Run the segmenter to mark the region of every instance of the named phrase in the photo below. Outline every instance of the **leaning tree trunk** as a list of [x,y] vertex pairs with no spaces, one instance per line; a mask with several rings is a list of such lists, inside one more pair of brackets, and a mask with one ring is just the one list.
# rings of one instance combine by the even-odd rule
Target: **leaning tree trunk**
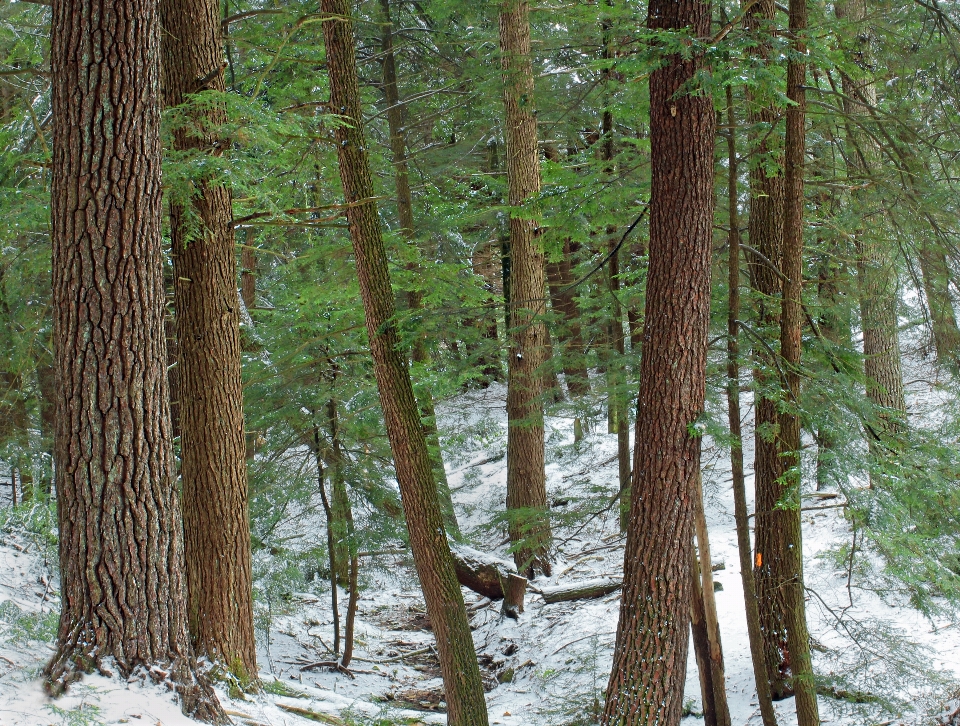
[[[778,504],[784,496],[783,467],[777,448],[779,380],[775,355],[761,343],[754,346],[755,436],[755,545],[754,574],[764,646],[764,662],[773,699],[782,699],[790,694],[782,588],[778,576],[783,555],[782,533],[774,520]],[[781,268],[784,203],[784,181],[781,172],[769,172],[769,155],[774,152],[768,140],[781,115],[771,94],[748,93],[748,121],[755,130],[753,157],[750,169],[750,213],[748,230],[751,252],[748,257],[750,276],[757,308],[757,332],[765,340],[774,340],[779,336],[782,283]],[[776,7],[773,0],[761,0],[747,16],[747,28],[757,36],[756,54],[759,62],[769,65]]]
[[349,223],[375,374],[403,504],[413,556],[436,639],[450,726],[485,726],[488,722],[483,688],[466,611],[446,537],[433,474],[433,467],[405,357],[399,346],[399,338],[394,321],[394,297],[376,204],[368,155],[365,148],[350,3],[346,0],[321,0],[331,105],[347,123],[336,128],[335,135]]
[[58,385],[55,457],[61,580],[61,614],[55,654],[45,669],[47,691],[58,695],[85,670],[106,670],[109,661],[126,677],[140,667],[170,672],[186,713],[215,723],[228,721],[207,681],[197,672],[189,639],[185,590],[181,514],[174,480],[167,389],[161,218],[159,79],[160,27],[156,5],[138,0],[95,2],[55,0],[52,12],[51,64],[53,117],[52,244],[54,342]]
[[[380,0],[382,18],[381,37],[384,94],[387,104],[387,116],[393,162],[398,214],[402,234],[409,244],[415,245],[415,235],[412,194],[410,188],[404,127],[405,105],[400,97],[397,79],[390,8],[390,0]],[[456,538],[460,538],[460,531],[443,462],[432,392],[424,388],[420,396],[426,434],[430,445],[441,506],[448,531]],[[429,360],[423,337],[418,335],[412,347],[412,358],[415,362],[425,363]],[[410,310],[422,309],[422,295],[418,290],[407,294],[407,303]]]
[[545,312],[545,291],[544,256],[538,241],[539,228],[529,211],[519,212],[540,190],[540,177],[532,63],[530,57],[529,3],[525,0],[509,0],[501,5],[499,21],[503,74],[510,216],[509,334],[507,411],[508,415],[507,500],[510,538],[518,571],[530,579],[536,570],[550,573],[549,551],[551,538],[545,482],[543,413],[541,368],[544,360],[545,330],[542,319]]
[[[175,199],[170,206],[179,378],[182,493],[190,632],[196,653],[225,666],[243,682],[258,680],[253,619],[252,570],[241,373],[240,320],[231,194],[227,187],[200,178],[189,210]],[[219,2],[215,0],[161,0],[163,90],[166,107],[179,106],[203,90],[225,91]],[[183,128],[174,130],[173,143],[176,150],[215,154],[223,146],[215,131],[196,137]],[[189,113],[199,125],[215,126],[225,120],[225,111],[217,105]]]
[[784,543],[780,580],[783,584],[784,610],[789,658],[798,722],[798,726],[818,726],[819,720],[816,686],[814,681],[805,607],[806,593],[803,576],[801,517],[801,470],[800,371],[803,313],[802,309],[805,124],[805,83],[806,66],[802,61],[806,53],[805,39],[807,18],[806,0],[789,0],[789,26],[793,53],[787,67],[787,96],[791,103],[786,109],[783,269],[784,276],[781,319],[781,354],[784,370],[784,391],[790,397],[780,414],[780,455],[785,467],[783,479],[786,489],[784,500],[770,519],[781,529]]
[[[713,189],[715,116],[711,97],[687,89],[704,65],[702,55],[687,59],[675,54],[650,76],[651,157],[650,248],[634,467],[624,569],[624,586],[612,669],[602,723],[606,726],[632,726],[639,723],[677,726],[681,718],[689,631],[690,561],[700,443],[691,428],[703,413],[710,296],[710,264],[714,198]],[[695,38],[709,35],[711,6],[698,0],[651,0],[647,24],[653,30],[688,29]]]
[[765,661],[764,647],[754,574],[746,496],[742,440],[740,394],[740,352],[739,341],[740,319],[740,237],[738,199],[738,176],[739,170],[736,143],[736,118],[731,87],[727,85],[728,159],[728,213],[729,217],[728,254],[727,385],[728,414],[731,442],[731,472],[737,540],[751,657],[763,726],[777,726]]

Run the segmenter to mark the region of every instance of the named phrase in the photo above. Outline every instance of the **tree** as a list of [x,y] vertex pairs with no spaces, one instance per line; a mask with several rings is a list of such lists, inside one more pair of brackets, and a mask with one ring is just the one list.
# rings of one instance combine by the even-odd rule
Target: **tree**
[[[676,726],[681,719],[690,615],[690,558],[699,467],[699,441],[695,427],[704,410],[707,336],[710,304],[710,265],[714,199],[713,180],[715,116],[711,97],[687,88],[705,63],[700,53],[686,59],[674,53],[650,75],[651,183],[650,220],[650,260],[647,282],[635,456],[624,566],[624,585],[613,663],[602,722],[606,726],[648,723]],[[648,29],[659,31],[683,29],[697,39],[709,35],[711,6],[698,0],[652,0],[648,10]]]
[[761,716],[764,726],[776,726],[777,721],[773,705],[765,658],[751,546],[745,484],[740,401],[740,255],[741,244],[738,199],[738,178],[739,170],[736,139],[737,123],[731,86],[727,86],[726,93],[727,102],[728,202],[728,277],[727,338],[727,390],[729,431],[731,436],[731,472],[737,540],[751,657]]
[[[180,409],[181,469],[189,625],[195,651],[233,672],[244,683],[258,680],[254,631],[249,514],[241,371],[240,313],[231,192],[222,181],[204,176],[191,182],[188,199],[173,197],[170,208]],[[184,119],[173,132],[174,150],[218,157],[224,145],[215,128],[227,119],[221,103],[191,108],[203,91],[225,91],[220,9],[218,1],[160,0],[164,105],[171,109],[186,104]]]
[[[750,202],[748,232],[750,245],[748,261],[756,308],[757,335],[764,339],[754,346],[755,434],[755,576],[766,671],[773,699],[784,698],[790,694],[781,583],[778,579],[783,552],[782,531],[776,526],[774,513],[784,494],[782,461],[777,450],[779,381],[775,352],[765,344],[765,340],[774,340],[779,334],[782,281],[781,265],[784,205],[783,153],[774,132],[783,111],[775,106],[773,90],[759,85],[748,91],[748,121],[753,129],[750,174]],[[747,15],[747,27],[757,38],[753,61],[759,74],[771,66],[775,8],[774,0],[761,0]]]
[[336,128],[337,152],[368,335],[381,404],[392,449],[414,559],[435,636],[448,707],[448,722],[453,726],[485,726],[488,720],[480,673],[466,611],[446,536],[433,474],[433,468],[405,356],[400,348],[394,317],[394,299],[376,204],[369,161],[365,147],[350,5],[346,0],[321,0],[331,103],[346,123]]
[[787,97],[790,103],[786,111],[786,133],[784,145],[784,194],[783,283],[780,344],[784,370],[784,388],[789,400],[780,413],[780,457],[784,464],[784,497],[770,518],[775,526],[781,529],[783,545],[780,578],[782,583],[788,651],[799,726],[818,726],[819,720],[816,686],[814,682],[805,607],[806,592],[803,576],[801,514],[801,446],[800,393],[803,314],[804,176],[806,146],[805,99],[807,9],[805,0],[790,0],[789,24],[791,47],[787,70]]
[[546,333],[543,321],[546,291],[544,255],[538,241],[540,233],[531,202],[540,190],[540,170],[534,97],[534,82],[530,51],[529,3],[524,0],[508,0],[500,6],[499,27],[502,60],[510,215],[509,262],[509,318],[508,387],[507,507],[511,542],[518,571],[530,578],[536,569],[550,574],[549,548],[551,540],[545,480],[542,378]]
[[55,453],[62,593],[56,651],[45,670],[47,691],[56,696],[88,670],[107,672],[108,657],[125,677],[139,667],[169,671],[186,713],[211,722],[228,722],[207,681],[197,672],[188,636],[180,507],[174,483],[167,390],[161,236],[159,74],[160,28],[156,5],[144,2],[58,2],[54,4],[52,29],[53,127],[52,224],[55,357],[59,388]]
[[[379,0],[383,24],[381,30],[381,47],[383,55],[383,87],[387,108],[387,116],[393,160],[397,210],[402,234],[409,244],[415,245],[415,234],[412,191],[410,187],[405,134],[403,128],[405,112],[405,105],[400,97],[393,46],[393,32],[389,0]],[[434,461],[434,470],[446,527],[454,537],[460,538],[460,531],[443,462],[436,422],[436,417],[432,392],[425,389],[420,396],[426,433]],[[412,347],[412,360],[416,363],[425,364],[429,358],[422,335],[417,335]],[[410,310],[418,310],[422,308],[421,294],[418,290],[407,293],[407,304]]]

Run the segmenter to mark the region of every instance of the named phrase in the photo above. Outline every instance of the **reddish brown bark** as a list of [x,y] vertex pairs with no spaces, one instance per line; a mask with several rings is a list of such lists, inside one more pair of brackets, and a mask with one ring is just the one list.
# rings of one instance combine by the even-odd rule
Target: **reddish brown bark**
[[572,267],[572,253],[570,239],[565,239],[563,246],[563,252],[560,261],[546,263],[546,272],[553,311],[561,315],[563,322],[558,328],[558,337],[562,345],[562,367],[568,390],[574,398],[580,398],[590,393],[590,386],[585,357],[585,349],[580,320],[580,313],[572,286],[574,282]]
[[740,264],[741,250],[738,181],[739,168],[736,143],[737,122],[734,108],[732,88],[728,86],[726,90],[729,133],[727,140],[728,162],[728,216],[729,222],[728,245],[727,389],[728,407],[728,418],[731,440],[731,472],[737,540],[751,657],[761,716],[764,726],[776,726],[777,722],[768,681],[756,588],[746,498],[740,400]]
[[[253,621],[252,578],[241,372],[240,317],[231,194],[227,187],[200,179],[190,209],[173,201],[170,209],[179,378],[182,492],[190,629],[195,651],[233,672],[244,683],[258,679]],[[224,91],[220,6],[217,0],[161,0],[163,90],[166,107],[178,106],[203,90]],[[213,130],[205,136],[193,136],[183,129],[173,131],[174,148],[218,155],[222,143]],[[225,110],[216,108],[189,112],[198,123],[214,128],[225,120]]]
[[139,667],[163,670],[177,685],[185,712],[208,721],[228,722],[207,682],[196,674],[187,626],[181,516],[173,475],[164,332],[164,290],[162,281],[159,82],[159,19],[156,5],[138,0],[98,2],[57,0],[53,7],[51,50],[53,125],[52,223],[54,344],[58,386],[55,456],[62,592],[62,608],[55,655],[45,669],[47,691],[58,695],[85,670],[104,668],[109,657],[124,676]]
[[[685,90],[704,63],[699,55],[686,60],[674,54],[650,76],[651,153],[650,253],[632,493],[625,555],[624,586],[615,650],[602,723],[606,726],[651,723],[676,726],[681,719],[690,616],[690,559],[699,458],[699,439],[690,431],[703,411],[710,294],[711,237],[713,218],[713,158],[715,118],[711,97]],[[648,27],[659,30],[688,28],[695,37],[706,37],[710,28],[710,5],[696,0],[652,0],[648,12]]]
[[322,0],[321,6],[330,88],[330,103],[348,123],[335,130],[340,174],[348,207],[347,213],[375,375],[401,494],[414,560],[436,639],[450,726],[487,726],[486,705],[475,650],[463,600],[446,537],[429,451],[405,358],[394,323],[394,297],[376,204],[369,160],[365,148],[350,3],[346,0]]
[[[778,416],[779,381],[776,358],[762,343],[754,346],[755,436],[755,544],[754,573],[764,647],[764,662],[773,699],[781,699],[790,695],[782,584],[779,578],[783,553],[782,530],[776,525],[774,512],[785,493],[783,482],[783,465],[778,452],[779,421]],[[756,308],[757,332],[768,342],[779,337],[782,284],[781,263],[783,238],[784,180],[780,169],[783,159],[774,130],[780,122],[782,110],[777,108],[771,92],[760,89],[748,93],[748,121],[754,129],[750,171],[750,211],[748,232],[751,249],[747,257]],[[747,16],[746,27],[757,37],[756,62],[770,65],[771,45],[776,10],[774,0],[761,0]]]
[[545,293],[544,255],[538,239],[539,230],[535,219],[530,218],[529,202],[540,190],[540,177],[533,75],[530,53],[529,3],[524,0],[509,0],[500,7],[500,42],[503,72],[507,158],[510,214],[509,332],[507,413],[508,417],[507,484],[507,506],[510,538],[518,571],[531,579],[537,570],[550,573],[549,549],[551,538],[545,480],[542,375],[546,337],[542,317],[545,312]]
[[793,53],[790,57],[787,70],[787,97],[791,102],[786,111],[785,164],[784,174],[785,204],[782,268],[784,275],[781,318],[781,355],[785,372],[785,391],[790,398],[780,415],[780,457],[784,464],[784,500],[769,518],[782,533],[783,543],[781,579],[789,658],[799,726],[819,726],[816,686],[813,674],[805,608],[806,591],[804,587],[800,504],[801,500],[801,427],[799,407],[803,315],[802,291],[804,233],[803,219],[804,197],[805,115],[805,82],[806,66],[801,59],[805,56],[806,0],[790,0],[789,26]]

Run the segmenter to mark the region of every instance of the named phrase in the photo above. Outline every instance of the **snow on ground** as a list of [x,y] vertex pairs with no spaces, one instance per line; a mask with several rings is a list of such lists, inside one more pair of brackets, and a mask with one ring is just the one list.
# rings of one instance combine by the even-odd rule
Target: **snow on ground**
[[[302,667],[331,658],[332,626],[328,594],[296,593],[262,639],[260,657],[265,693],[242,701],[218,693],[238,723],[278,726],[309,723],[296,710],[369,723],[382,714],[406,723],[444,723],[438,665],[410,556],[387,553],[363,559],[355,657],[350,674]],[[936,708],[960,676],[960,628],[951,623],[932,623],[908,608],[889,605],[829,553],[851,538],[841,509],[812,498],[803,505],[823,508],[803,515],[809,621],[818,672],[858,670],[873,694],[915,702],[918,708]],[[518,621],[501,618],[499,608],[464,590],[487,687],[491,723],[506,726],[530,726],[587,723],[600,704],[610,668],[619,604],[619,593],[594,600],[547,605],[535,592],[528,592],[526,609]],[[49,724],[189,724],[165,688],[90,675],[57,702],[47,699],[36,676],[49,655],[57,607],[56,587],[34,541],[13,530],[0,535],[0,726],[39,726]],[[553,577],[531,583],[536,587],[622,573],[623,544],[615,508],[588,519],[562,516],[577,507],[597,511],[616,489],[615,436],[606,434],[605,416],[597,415],[591,422],[593,429],[577,447],[573,443],[573,413],[559,408],[548,420],[548,494],[559,519],[555,528],[556,558]],[[506,481],[504,388],[498,386],[464,395],[438,408],[441,428],[448,440],[447,467],[461,525],[469,541],[478,549],[507,558],[504,528],[496,523],[504,503]],[[747,641],[727,451],[704,439],[703,471],[713,559],[720,590],[716,595],[725,656],[727,685],[734,725],[760,724]],[[823,722],[853,726],[877,722],[866,705],[820,696]],[[933,382],[913,375],[910,409],[930,418],[948,401]],[[699,711],[699,681],[691,652],[684,697],[694,714]],[[933,688],[928,678],[908,669],[915,648],[915,658],[946,681]],[[776,704],[782,726],[796,724],[792,699]],[[885,724],[920,723],[912,713]],[[752,449],[748,431],[745,454],[749,478]],[[686,726],[701,722],[695,714],[683,719]],[[341,612],[345,611],[346,595],[341,592]]]

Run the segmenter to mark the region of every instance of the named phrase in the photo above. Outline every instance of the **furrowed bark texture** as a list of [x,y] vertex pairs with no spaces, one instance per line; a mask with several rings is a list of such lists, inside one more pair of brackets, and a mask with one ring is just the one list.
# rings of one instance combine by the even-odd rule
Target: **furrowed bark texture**
[[347,0],[321,0],[331,104],[349,124],[336,128],[339,167],[348,209],[347,215],[356,263],[374,369],[404,508],[413,556],[436,639],[450,726],[486,726],[488,720],[483,689],[470,628],[446,537],[428,447],[406,362],[394,324],[394,298],[376,205],[368,156],[365,150],[350,4]]
[[[755,433],[755,543],[754,574],[764,646],[764,661],[773,699],[781,699],[790,695],[782,590],[779,576],[783,554],[782,532],[776,525],[774,512],[784,495],[783,468],[777,445],[778,430],[776,359],[762,344],[754,345]],[[768,94],[761,97],[748,94],[748,122],[757,130],[752,141],[753,162],[750,168],[750,213],[748,227],[750,246],[758,252],[747,255],[756,308],[757,331],[769,342],[779,336],[782,281],[780,272],[783,240],[784,181],[780,168],[783,163],[782,153],[770,140],[782,114]],[[770,64],[771,42],[776,9],[773,0],[761,0],[747,16],[747,29],[758,37],[755,64]]]
[[549,550],[551,541],[545,480],[542,375],[546,337],[543,321],[546,289],[543,252],[538,240],[539,232],[537,224],[528,211],[519,212],[541,188],[530,42],[529,3],[524,0],[509,0],[501,5],[499,23],[504,88],[505,128],[510,214],[510,302],[507,412],[508,416],[507,508],[510,519],[509,532],[519,573],[532,579],[536,570],[550,574]]
[[[882,431],[893,434],[902,426],[906,415],[897,314],[898,288],[895,245],[870,230],[863,229],[856,232],[858,284],[864,352],[864,371],[867,384],[867,395],[874,404],[891,410],[881,415]],[[872,165],[877,163],[880,152],[874,139],[867,135],[858,133],[856,124],[846,122],[846,136],[850,148],[847,154],[850,177],[869,176]],[[873,82],[857,81],[844,74],[842,80],[844,112],[853,119],[871,117],[868,106],[875,107],[878,100]],[[837,17],[863,25],[867,17],[866,0],[846,0],[836,6]],[[872,57],[868,30],[862,27],[861,41],[855,53],[866,63],[870,63]],[[866,202],[866,189],[851,192],[851,205],[863,207]]]
[[792,103],[786,109],[783,269],[784,276],[781,319],[781,355],[785,372],[785,390],[790,400],[780,414],[780,455],[784,465],[785,503],[770,517],[782,531],[784,543],[781,576],[789,658],[799,726],[817,726],[819,721],[816,685],[814,681],[805,607],[806,594],[803,575],[801,516],[801,425],[799,407],[803,315],[802,294],[804,224],[805,90],[806,65],[801,60],[806,52],[805,40],[807,11],[806,0],[790,0],[789,25],[794,53],[787,66],[787,96]]
[[730,131],[727,141],[728,151],[728,213],[729,217],[728,252],[727,387],[728,417],[731,439],[731,468],[737,540],[751,657],[763,726],[776,726],[777,722],[772,700],[765,662],[756,587],[755,583],[746,496],[740,402],[740,351],[739,345],[740,315],[740,236],[738,200],[738,167],[736,141],[737,118],[734,110],[732,88],[727,86],[727,121]]
[[54,343],[58,385],[55,455],[62,592],[61,615],[55,654],[45,670],[47,691],[58,695],[85,670],[104,667],[104,660],[111,657],[124,676],[139,668],[163,668],[177,685],[184,712],[212,722],[228,721],[208,683],[195,670],[187,627],[181,515],[174,481],[168,401],[162,269],[159,110],[159,18],[156,5],[138,0],[98,2],[57,0],[53,6],[51,43],[53,123],[52,215]]
[[[242,681],[258,679],[253,621],[251,553],[241,374],[240,315],[230,189],[199,179],[191,210],[171,202],[170,211],[179,376],[182,493],[189,624],[195,652],[224,665]],[[218,0],[161,0],[163,90],[166,107],[182,105],[189,95],[208,90],[224,92],[220,6]],[[218,155],[222,141],[213,134],[196,138],[180,128],[173,134],[174,148]],[[194,113],[198,124],[216,125],[225,121],[225,110],[217,108]]]
[[[381,35],[381,48],[383,56],[383,85],[387,108],[387,116],[393,162],[398,215],[402,234],[411,245],[415,245],[415,234],[412,195],[410,186],[404,127],[405,105],[400,97],[397,78],[389,0],[380,0],[381,13],[383,20]],[[430,445],[441,506],[448,531],[458,540],[461,536],[446,475],[435,418],[435,410],[432,392],[424,389],[420,396],[426,434]],[[429,358],[423,338],[421,334],[413,343],[412,358],[415,362],[426,363]],[[410,310],[422,309],[422,296],[418,291],[411,291],[406,298]]]
[[[710,280],[711,239],[714,201],[713,182],[715,116],[711,98],[680,91],[703,65],[700,56],[686,61],[675,55],[650,77],[651,153],[650,253],[631,504],[625,556],[624,587],[613,662],[602,723],[606,726],[633,726],[638,723],[676,726],[681,718],[690,618],[690,561],[697,477],[699,470],[699,440],[688,431],[703,411]],[[710,26],[710,5],[696,0],[653,0],[649,6],[648,25],[652,29],[689,28],[695,37],[707,36]]]

